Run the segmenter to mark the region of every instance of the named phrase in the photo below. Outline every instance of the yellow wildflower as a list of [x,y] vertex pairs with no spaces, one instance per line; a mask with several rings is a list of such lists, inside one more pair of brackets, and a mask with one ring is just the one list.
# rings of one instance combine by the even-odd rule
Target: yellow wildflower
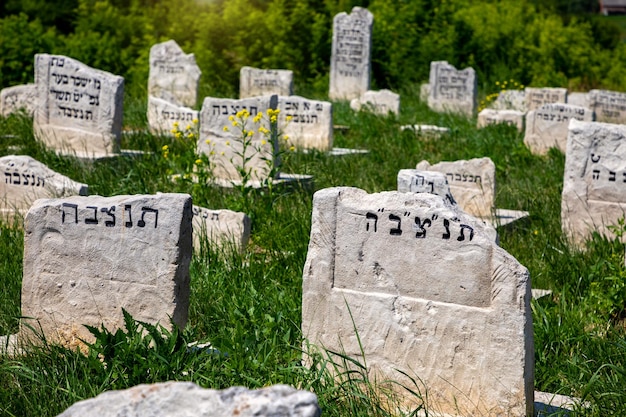
[[179,131],[176,129],[172,129],[171,132],[173,134],[175,134]]
[[200,165],[204,162],[200,159],[197,159],[195,162],[196,165]]
[[210,155],[214,155],[215,153],[216,152],[212,151],[211,150]]
[[226,146],[230,146],[230,141],[226,141],[225,145],[226,143]]
[[179,127],[179,123],[178,122],[174,122],[173,125],[174,128],[178,128]]
[[194,133],[188,133],[187,137],[190,139],[193,139],[195,137]]
[[248,131],[247,134],[247,136],[252,136],[254,133],[254,131]]
[[205,142],[207,145],[210,144],[211,144],[211,140],[210,139],[206,139]]
[[289,122],[293,119],[293,116],[289,115],[287,116],[286,117],[286,121]]
[[223,151],[219,154],[222,156],[226,155],[225,154],[225,152]]
[[233,122],[234,121],[234,117],[235,116],[231,115],[228,117],[229,121]]
[[270,122],[272,123],[276,123],[277,121],[277,116],[274,115],[270,117]]
[[237,121],[233,121],[232,124],[233,127],[235,127],[239,124],[238,123]]
[[162,151],[167,151],[169,148],[169,146],[167,145],[163,145],[162,147]]
[[284,135],[284,137],[283,137],[285,141],[289,140],[289,136],[288,135]]
[[191,130],[191,125],[188,124],[185,129],[186,130]]
[[254,120],[253,118],[254,123],[259,123],[261,120],[263,114],[261,113],[263,112],[259,112],[254,118]]
[[195,117],[192,121],[193,124],[198,124],[199,122],[200,121],[196,118]]
[[265,145],[267,142],[264,140],[262,140],[261,143],[261,145]]
[[182,132],[178,131],[179,132],[176,132],[175,136],[177,139],[181,139],[182,135]]
[[292,152],[295,151],[295,146],[292,146],[288,149]]
[[225,132],[228,132],[229,130],[228,126],[224,126],[223,129]]

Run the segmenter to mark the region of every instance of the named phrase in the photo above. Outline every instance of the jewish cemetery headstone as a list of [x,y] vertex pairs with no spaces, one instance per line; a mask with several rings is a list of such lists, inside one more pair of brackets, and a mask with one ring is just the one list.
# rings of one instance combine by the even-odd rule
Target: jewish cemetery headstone
[[369,89],[370,83],[371,51],[371,43],[373,16],[368,10],[360,7],[354,7],[350,14],[343,12],[336,15],[333,20],[333,33],[331,59],[330,82],[329,96],[331,100],[351,100],[359,97]]
[[379,91],[373,91],[369,90],[363,94],[360,98],[353,99],[350,104],[352,110],[357,111],[364,109],[371,111],[376,114],[386,116],[390,113],[397,115],[399,115],[400,109],[400,95],[392,92],[392,91],[384,89]]
[[178,106],[167,101],[153,97],[148,97],[148,105],[147,116],[149,128],[152,133],[159,134],[171,135],[176,126],[178,126],[177,130],[183,132],[186,130],[193,130],[194,126],[198,121],[199,112],[190,108]]
[[111,331],[124,327],[122,308],[138,320],[171,328],[171,322],[183,328],[187,320],[189,297],[189,267],[192,251],[192,199],[187,193],[105,197],[95,196],[36,200],[25,218],[24,265],[21,308],[23,319],[20,338],[36,340],[29,327],[40,329],[46,339],[68,346],[82,346],[81,340],[91,343],[94,337],[83,325],[99,327],[103,325]]
[[489,107],[495,110],[513,110],[524,113],[527,111],[526,100],[526,92],[523,90],[502,90],[498,95],[495,101],[491,103]]
[[567,96],[567,104],[572,105],[588,108],[591,108],[589,100],[589,94],[582,92],[569,92]]
[[0,115],[7,117],[10,113],[15,113],[22,109],[29,115],[33,116],[37,102],[37,91],[36,84],[25,84],[5,88],[0,91]]
[[478,115],[477,127],[482,128],[494,124],[507,124],[516,127],[517,130],[521,132],[524,128],[524,113],[516,110],[505,110],[483,109]]
[[600,122],[615,123],[621,124],[626,123],[626,93],[606,90],[591,90],[588,95],[589,103],[589,107],[595,112],[596,120]]
[[207,242],[209,246],[216,248],[231,248],[241,252],[245,249],[250,236],[251,226],[250,218],[246,214],[229,210],[212,210],[193,205],[193,219],[194,249],[199,251],[203,241]]
[[430,84],[426,83],[424,83],[420,85],[420,93],[419,97],[422,102],[426,103],[430,94]]
[[584,121],[593,121],[593,112],[587,108],[565,104],[558,103],[554,104],[546,104],[535,110],[528,112],[526,119],[526,126],[524,142],[534,154],[546,154],[550,148],[554,147],[564,152],[566,151],[569,121],[573,119]]
[[397,179],[397,190],[400,192],[423,193],[428,193],[440,196],[445,201],[452,205],[457,205],[450,191],[450,187],[446,176],[444,173],[433,171],[425,171],[409,169],[403,169],[398,172]]
[[546,104],[557,103],[567,103],[567,89],[563,88],[533,88],[527,87],[525,90],[525,100],[528,111],[536,109]]
[[196,62],[194,54],[186,54],[173,39],[163,43],[156,44],[151,47],[149,56],[150,68],[148,83],[148,95],[165,100],[177,105],[187,107],[193,107],[197,104],[198,89],[201,72]]
[[89,186],[74,181],[67,177],[52,170],[42,163],[29,156],[23,155],[9,155],[0,157],[0,169],[4,174],[4,183],[0,183],[0,201],[1,205],[0,212],[7,214],[18,213],[25,214],[35,200],[42,198],[54,198],[75,195],[87,195]]
[[439,138],[445,134],[450,132],[449,128],[432,125],[414,124],[416,125],[405,125],[401,126],[401,131],[409,130],[410,131],[414,131],[418,138],[433,139]]
[[576,245],[582,245],[592,232],[597,232],[610,238],[616,237],[610,226],[616,226],[626,211],[626,126],[622,125],[592,122],[582,122],[575,119],[570,121],[566,157],[561,209],[562,230]]
[[288,143],[298,148],[307,149],[315,149],[323,151],[329,151],[333,146],[332,103],[324,101],[317,101],[298,96],[280,96],[278,99],[278,108],[280,112],[278,116],[279,123],[279,127],[284,135],[288,136]]
[[[278,144],[270,142],[268,137],[254,128],[253,118],[260,112],[266,113],[269,108],[275,108],[278,104],[277,96],[263,96],[239,100],[205,97],[200,114],[200,136],[197,147],[197,152],[208,155],[212,165],[212,175],[214,179],[224,181],[239,182],[243,180],[241,173],[242,169],[250,174],[249,181],[264,181],[271,175],[270,165],[281,163],[273,158],[277,150]],[[246,122],[249,130],[254,132],[251,136],[247,136],[245,150],[241,129],[233,126],[229,117],[235,117],[241,110],[247,110],[251,118]]]
[[76,155],[80,157],[101,157],[119,153],[123,110],[123,93],[124,81],[122,77],[92,68],[74,59],[59,55],[35,54],[35,82],[37,86],[38,104],[34,117],[34,131],[37,138],[50,148],[62,154]]
[[365,357],[370,372],[385,380],[393,380],[414,388],[414,382],[397,370],[405,372],[421,385],[413,389],[427,390],[427,408],[447,415],[516,416],[532,415],[534,363],[530,281],[528,271],[494,242],[476,219],[456,209],[436,195],[393,192],[369,194],[360,189],[339,187],[321,190],[314,194],[311,235],[303,276],[303,297],[302,316],[303,336],[314,345],[358,359]]
[[251,390],[243,387],[232,387],[222,390],[205,389],[191,382],[180,382],[171,381],[159,383],[139,385],[123,390],[104,392],[95,397],[75,403],[57,417],[121,417],[158,416],[177,417],[200,416],[225,417],[261,417],[265,416],[298,417],[319,417],[321,413],[315,393],[283,385],[275,385],[255,390]]
[[289,70],[263,69],[259,69],[245,66],[240,69],[240,98],[244,98],[267,95],[289,96],[293,94],[293,71]]
[[477,90],[477,84],[475,72],[473,68],[467,68],[463,70],[458,70],[453,66],[444,61],[432,61],[430,67],[430,76],[429,80],[430,92],[428,99],[428,106],[435,111],[447,111],[472,116],[476,110]]

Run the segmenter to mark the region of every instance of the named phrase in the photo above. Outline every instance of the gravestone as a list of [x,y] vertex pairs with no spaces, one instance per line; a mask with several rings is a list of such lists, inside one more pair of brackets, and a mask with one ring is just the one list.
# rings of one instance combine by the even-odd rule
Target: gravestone
[[527,87],[525,90],[525,100],[528,111],[536,109],[546,104],[557,103],[567,103],[567,89],[563,88],[533,88]]
[[0,183],[0,212],[7,215],[15,213],[25,214],[36,199],[64,197],[74,195],[87,195],[89,186],[74,181],[67,177],[52,170],[42,163],[29,156],[23,155],[9,155],[0,157],[0,169],[4,174],[5,183]]
[[368,110],[376,114],[386,116],[390,113],[397,115],[399,115],[400,109],[400,95],[386,89],[378,91],[373,91],[369,90],[363,94],[360,98],[356,98],[351,101],[350,106],[352,110],[357,111],[364,109]]
[[190,108],[178,106],[165,100],[149,96],[148,101],[147,118],[150,131],[155,134],[172,135],[172,131],[178,123],[178,131],[185,132],[187,126],[189,130],[194,130],[195,126],[199,119],[199,112]]
[[298,148],[305,149],[316,149],[322,151],[328,151],[332,149],[333,143],[332,103],[324,101],[317,101],[298,96],[280,96],[278,99],[278,109],[281,110],[278,116],[279,128],[288,138],[288,143]]
[[193,205],[193,218],[194,250],[200,250],[203,241],[207,242],[209,246],[220,249],[223,248],[231,248],[239,252],[243,252],[248,242],[250,236],[251,226],[250,218],[246,214],[229,210],[212,210]]
[[383,380],[392,380],[423,393],[427,408],[447,415],[516,416],[532,415],[534,364],[530,282],[528,271],[496,244],[475,219],[449,205],[436,195],[392,192],[369,194],[360,189],[337,187],[318,191],[314,196],[311,235],[303,276],[303,297],[302,316],[303,336],[308,342],[362,361],[364,355],[371,376]]
[[187,320],[189,297],[189,267],[192,251],[192,198],[186,194],[158,194],[154,195],[70,197],[62,199],[39,199],[33,205],[25,218],[24,263],[21,312],[23,317],[20,338],[35,340],[28,325],[41,330],[48,341],[58,342],[69,347],[82,346],[81,340],[91,343],[95,338],[83,325],[104,326],[111,331],[124,327],[122,309],[128,311],[134,319],[171,328],[172,322],[184,329]]
[[622,125],[592,122],[582,122],[574,119],[570,121],[566,157],[561,209],[562,232],[575,244],[581,246],[594,231],[611,238],[616,237],[610,227],[618,224],[619,219],[623,218],[626,210],[626,126]]
[[414,125],[405,125],[401,126],[401,131],[409,130],[410,131],[414,131],[418,138],[431,139],[436,139],[450,132],[449,128],[432,125],[416,124]]
[[456,206],[457,204],[450,191],[450,187],[446,175],[442,172],[407,169],[403,169],[398,172],[397,179],[397,189],[399,192],[422,193],[428,193],[440,196],[446,203]]
[[371,40],[373,16],[368,10],[360,7],[354,7],[350,14],[343,12],[336,15],[333,20],[333,32],[331,60],[329,99],[334,100],[350,100],[359,97],[368,90],[370,85],[371,49]]
[[526,102],[526,92],[523,90],[502,90],[498,95],[495,101],[491,103],[489,107],[495,110],[513,110],[524,113],[527,111]]
[[120,146],[123,106],[123,78],[100,70],[94,69],[74,59],[59,55],[35,54],[35,83],[37,87],[38,103],[34,117],[34,130],[36,137],[48,147],[62,154],[74,155],[87,158],[109,156],[120,152]]
[[420,85],[420,93],[419,97],[421,102],[427,103],[429,95],[430,95],[430,84],[426,83],[424,83]]
[[33,116],[37,102],[37,91],[36,84],[25,84],[5,88],[0,91],[0,115],[7,117],[10,113],[15,113],[22,109],[29,115]]
[[554,147],[565,153],[566,149],[569,121],[573,119],[584,121],[593,121],[593,112],[587,108],[565,104],[557,103],[555,104],[546,104],[535,110],[528,112],[526,120],[526,126],[524,142],[530,149],[532,153],[539,154],[546,154],[550,148]]
[[435,111],[446,111],[463,114],[469,116],[473,116],[476,108],[477,92],[477,83],[474,69],[470,68],[459,70],[445,61],[433,61],[430,66],[430,76],[429,81],[430,89],[430,93],[428,97],[428,106]]
[[626,123],[626,93],[606,90],[591,90],[588,94],[589,106],[595,113],[597,121],[602,122],[623,124]]
[[259,69],[245,66],[240,69],[240,98],[244,98],[267,95],[289,96],[293,94],[293,71],[289,70]]
[[570,92],[567,96],[567,104],[583,107],[587,108],[591,108],[589,101],[589,94],[582,92]]
[[166,42],[157,44],[151,47],[149,56],[150,68],[148,83],[148,95],[168,101],[179,106],[190,107],[194,107],[197,102],[199,80],[201,73],[200,69],[196,63],[194,54],[186,54],[173,39]]
[[505,110],[483,109],[478,115],[477,128],[483,128],[489,125],[504,123],[516,127],[517,130],[521,132],[524,128],[524,113],[516,110]]

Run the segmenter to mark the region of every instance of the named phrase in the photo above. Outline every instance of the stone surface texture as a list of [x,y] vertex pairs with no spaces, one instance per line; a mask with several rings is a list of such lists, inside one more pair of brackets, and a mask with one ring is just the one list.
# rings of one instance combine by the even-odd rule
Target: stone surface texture
[[251,228],[250,218],[244,213],[224,209],[220,210],[213,210],[193,205],[193,220],[194,250],[200,250],[203,241],[206,241],[208,245],[214,248],[231,249],[240,252],[244,250],[249,240]]
[[397,116],[400,112],[400,95],[392,92],[392,91],[384,89],[385,90],[375,91],[369,90],[363,94],[360,98],[353,99],[350,104],[351,109],[355,111],[359,111],[362,109],[367,110],[380,115],[386,116],[392,113]]
[[473,116],[476,109],[477,93],[477,82],[475,72],[473,68],[467,68],[463,70],[458,70],[453,66],[444,61],[432,61],[430,67],[430,74],[429,78],[430,92],[428,99],[428,106],[435,111],[446,111],[463,114],[469,116]]
[[269,95],[289,96],[293,94],[293,71],[289,70],[269,69],[261,69],[245,66],[240,69],[240,98],[246,98],[258,96]]
[[417,137],[420,138],[436,139],[450,132],[450,128],[431,125],[423,125],[417,124],[415,125],[405,125],[401,126],[401,131],[410,130],[414,131]]
[[173,381],[148,385],[140,385],[124,390],[104,392],[96,397],[77,402],[57,417],[183,417],[200,416],[223,417],[319,417],[321,413],[316,395],[308,391],[299,390],[285,385],[275,385],[253,391],[243,387],[233,387],[222,390],[205,389],[191,382],[176,382]]
[[15,113],[22,109],[29,115],[33,116],[37,103],[37,98],[38,96],[36,84],[27,84],[23,85],[17,85],[0,90],[0,115],[7,117],[10,113]]
[[502,123],[511,125],[516,127],[519,132],[524,131],[524,119],[525,113],[515,110],[505,110],[483,109],[478,115],[477,127],[482,128],[488,125]]
[[373,19],[373,14],[366,9],[359,7],[354,7],[350,14],[343,12],[336,15],[333,20],[333,33],[331,59],[329,96],[330,100],[351,100],[359,97],[364,93],[369,90],[370,84],[371,54],[371,42]]
[[105,197],[95,196],[37,200],[26,215],[25,224],[24,257],[21,309],[23,316],[19,339],[36,341],[28,325],[40,330],[47,339],[71,347],[83,345],[80,339],[90,343],[94,338],[83,325],[103,326],[112,331],[124,326],[122,309],[126,309],[135,319],[171,328],[171,321],[182,328],[187,320],[189,297],[189,265],[192,253],[192,209],[191,198],[187,193]]
[[546,104],[557,103],[567,103],[567,89],[563,88],[533,88],[527,87],[525,90],[525,96],[526,108],[528,111],[536,109]]
[[420,85],[420,93],[419,98],[420,96],[420,101],[427,103],[429,95],[430,95],[430,84],[426,83],[424,83]]
[[626,126],[621,125],[570,120],[565,164],[561,211],[562,228],[565,235],[569,237],[573,243],[582,246],[587,238],[595,231],[610,238],[616,237],[609,227],[618,224],[619,219],[623,218],[626,211]]
[[400,192],[423,193],[428,193],[440,196],[445,201],[452,205],[457,205],[450,191],[450,187],[446,175],[442,172],[408,169],[403,169],[398,172],[397,179],[397,190]]
[[466,160],[452,161],[445,161],[432,165],[427,161],[422,161],[416,165],[416,169],[441,172],[445,174],[448,180],[451,192],[461,209],[474,216],[484,218],[488,218],[492,217],[495,206],[495,165],[489,157]]
[[[338,187],[318,191],[314,196],[311,235],[303,276],[303,335],[310,343],[362,360],[364,355],[371,373],[382,379],[390,379],[427,393],[428,411],[457,415],[504,416],[532,416],[534,364],[530,282],[528,271],[493,241],[476,219],[454,208],[435,195],[392,192],[369,194],[360,189]],[[399,370],[419,381],[417,388]]]
[[190,131],[195,131],[198,126],[194,121],[199,122],[199,112],[188,107],[181,107],[167,101],[149,96],[148,101],[147,117],[149,129],[152,133],[171,136],[176,122],[178,125],[178,130],[184,133],[188,126]]
[[588,94],[589,106],[595,113],[597,121],[602,122],[623,124],[626,123],[626,93],[607,90],[591,90]]
[[316,149],[322,151],[329,151],[333,146],[333,133],[332,102],[311,100],[300,96],[280,96],[278,99],[278,107],[280,111],[278,118],[280,131],[288,137],[287,143],[301,149]]
[[572,105],[588,108],[591,108],[589,98],[589,93],[581,92],[569,92],[567,96],[567,104]]
[[36,137],[48,147],[62,154],[76,155],[80,157],[101,157],[119,153],[122,123],[124,81],[122,77],[92,68],[74,59],[59,55],[35,54],[35,83],[37,87],[38,103],[34,117],[34,130]]
[[527,109],[526,102],[526,94],[524,90],[502,90],[498,95],[495,101],[490,104],[489,108],[496,110],[513,110],[525,113]]
[[153,45],[150,50],[149,60],[150,66],[148,85],[148,95],[165,100],[176,105],[186,107],[193,107],[197,104],[198,89],[201,72],[196,62],[194,54],[186,54],[174,40]]
[[546,104],[535,110],[528,112],[526,120],[526,127],[524,139],[524,143],[530,148],[531,152],[542,155],[547,153],[550,148],[556,148],[563,152],[566,151],[569,121],[573,119],[584,121],[593,121],[593,112],[587,108],[565,104],[557,103],[555,104]]

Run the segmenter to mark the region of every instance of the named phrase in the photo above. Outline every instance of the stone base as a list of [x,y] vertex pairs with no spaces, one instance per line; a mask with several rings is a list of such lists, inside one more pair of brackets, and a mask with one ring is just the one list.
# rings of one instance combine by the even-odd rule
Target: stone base
[[364,149],[359,149],[341,148],[337,148],[335,147],[329,151],[329,155],[332,156],[342,156],[356,154],[367,154],[371,151]]
[[551,290],[539,289],[531,289],[532,298],[535,299],[539,299],[552,294],[552,292]]
[[0,355],[6,355],[10,357],[14,357],[22,355],[23,353],[22,349],[19,347],[17,334],[13,334],[11,335],[0,336]]
[[431,139],[436,139],[440,137],[445,134],[450,132],[449,128],[432,125],[421,125],[417,124],[415,125],[405,125],[400,127],[401,131],[408,130],[413,130],[418,138]]
[[[281,186],[301,184],[305,187],[312,187],[313,181],[313,176],[302,174],[295,174],[279,173],[277,178],[272,181],[274,186]],[[222,179],[213,179],[207,185],[216,185],[225,188],[233,188],[241,186],[242,182],[238,181]],[[256,189],[265,188],[264,181],[256,180],[247,181],[246,187]],[[197,182],[197,179],[193,180]]]

